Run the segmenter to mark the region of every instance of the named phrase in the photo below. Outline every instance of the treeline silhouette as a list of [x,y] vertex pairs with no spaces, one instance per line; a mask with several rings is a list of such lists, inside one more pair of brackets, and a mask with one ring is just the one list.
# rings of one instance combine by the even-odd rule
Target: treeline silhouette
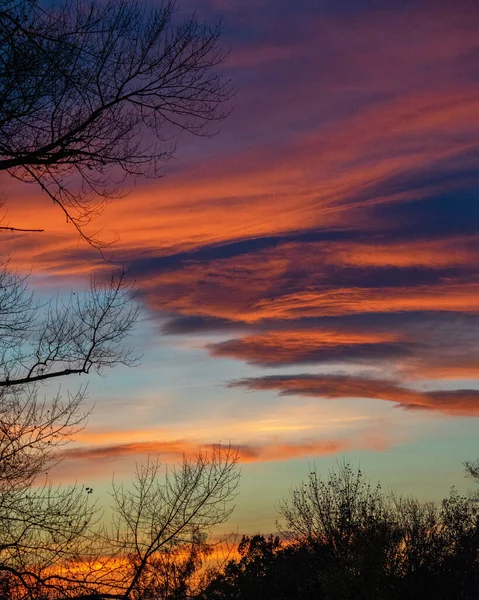
[[[8,547],[4,534],[0,548],[0,600],[54,600],[67,598],[79,600],[391,600],[402,599],[471,600],[479,598],[479,494],[460,495],[455,489],[441,503],[423,502],[411,497],[399,497],[371,484],[362,472],[343,462],[323,479],[313,469],[279,506],[278,535],[243,536],[234,555],[220,566],[214,561],[214,545],[208,536],[213,526],[224,521],[230,512],[229,502],[234,496],[239,474],[235,468],[236,456],[232,448],[217,448],[210,457],[201,454],[170,471],[164,483],[160,481],[156,462],[140,470],[132,489],[115,486],[113,492],[116,503],[115,535],[103,528],[88,530],[79,540],[69,534],[67,549],[73,544],[71,552],[58,553],[59,541],[47,550],[42,544],[48,541],[31,519],[20,524],[28,542],[14,539]],[[477,463],[467,466],[470,476],[477,478]],[[0,531],[5,534],[6,518]]]
[[399,498],[382,491],[381,486],[372,487],[360,471],[354,472],[346,462],[324,480],[313,471],[279,508],[283,520],[278,524],[282,536],[244,535],[238,547],[238,557],[231,560],[219,571],[213,575],[204,590],[196,596],[197,600],[371,600],[418,599],[471,600],[479,598],[479,506],[476,497],[459,495],[455,489],[439,504],[431,502],[423,503],[414,498]]

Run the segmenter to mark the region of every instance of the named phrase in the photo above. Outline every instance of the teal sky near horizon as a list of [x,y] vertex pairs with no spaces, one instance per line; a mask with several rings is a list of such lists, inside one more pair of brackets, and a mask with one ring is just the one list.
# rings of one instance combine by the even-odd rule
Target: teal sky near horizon
[[236,511],[227,527],[250,532],[275,530],[275,505],[307,474],[312,463],[322,473],[344,458],[394,491],[433,499],[446,495],[452,484],[465,491],[472,484],[463,477],[462,461],[479,457],[479,163],[479,5],[467,0],[446,1],[278,0],[187,0],[185,9],[196,7],[200,18],[224,17],[224,45],[232,48],[224,68],[238,89],[234,110],[213,138],[179,137],[177,158],[166,165],[164,179],[140,182],[125,198],[112,202],[93,226],[107,237],[119,236],[112,263],[106,265],[97,251],[76,240],[73,230],[35,188],[5,181],[9,222],[46,228],[46,234],[10,235],[4,244],[20,272],[29,272],[40,296],[85,287],[91,272],[125,264],[136,283],[142,313],[131,343],[143,358],[138,368],[117,368],[104,378],[90,377],[89,396],[95,406],[88,425],[68,449],[67,458],[53,475],[61,481],[83,481],[103,497],[112,475],[127,480],[135,464],[154,452],[171,462],[199,447],[220,442],[240,447],[242,477]]

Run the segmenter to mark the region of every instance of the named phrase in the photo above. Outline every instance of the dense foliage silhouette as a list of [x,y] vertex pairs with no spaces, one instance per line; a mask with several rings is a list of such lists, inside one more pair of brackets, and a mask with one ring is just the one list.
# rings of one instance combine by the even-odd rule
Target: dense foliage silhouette
[[289,499],[282,503],[280,510],[284,518],[279,525],[284,538],[262,535],[244,536],[238,547],[239,557],[229,561],[224,568],[213,577],[204,591],[197,596],[198,600],[314,600],[381,600],[434,598],[444,600],[472,600],[479,597],[479,508],[476,497],[461,496],[454,489],[440,504],[422,503],[413,498],[398,498],[382,492],[380,485],[372,487],[360,471],[354,472],[348,464],[343,464],[324,480],[312,471],[307,480],[291,492]]

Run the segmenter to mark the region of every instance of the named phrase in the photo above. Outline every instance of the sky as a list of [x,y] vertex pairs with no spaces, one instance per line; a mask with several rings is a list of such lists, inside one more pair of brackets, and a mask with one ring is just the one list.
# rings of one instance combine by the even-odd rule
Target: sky
[[478,429],[479,405],[479,8],[476,1],[367,0],[189,0],[182,5],[207,19],[223,16],[223,45],[231,50],[223,69],[237,87],[233,111],[210,139],[180,135],[176,157],[165,166],[163,179],[139,181],[127,196],[111,203],[93,225],[107,239],[117,238],[112,263],[106,265],[98,251],[79,241],[58,210],[33,187],[2,180],[10,224],[45,228],[45,234],[7,235],[3,244],[19,271],[31,274],[40,296],[86,287],[91,271],[124,264],[136,283],[142,314],[131,341],[143,359],[136,369],[121,368],[89,381],[89,395],[95,406],[86,429],[75,440],[57,472],[62,481],[75,479],[105,490],[113,475],[128,479],[132,466],[153,452],[172,462],[201,445],[230,443],[239,448],[243,475],[230,527],[249,532],[275,530],[276,505],[314,466],[322,473],[344,458],[396,492],[434,499],[446,495],[453,484],[464,490],[472,485],[463,477],[462,462],[479,457]]

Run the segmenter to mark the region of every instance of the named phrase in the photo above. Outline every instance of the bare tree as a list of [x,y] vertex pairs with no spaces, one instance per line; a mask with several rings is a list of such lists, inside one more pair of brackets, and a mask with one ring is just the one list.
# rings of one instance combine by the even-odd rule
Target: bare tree
[[155,8],[144,8],[142,4],[129,0],[90,1],[65,0],[61,3],[49,3],[38,0],[6,0],[0,6],[0,169],[20,181],[37,184],[50,199],[62,209],[68,219],[89,242],[100,243],[95,238],[86,236],[82,227],[101,209],[104,200],[119,193],[118,187],[127,175],[159,176],[162,164],[175,152],[174,131],[180,129],[199,135],[208,135],[210,122],[223,118],[228,111],[224,103],[232,97],[233,87],[216,69],[226,55],[219,47],[220,24],[200,24],[194,16],[183,20],[175,21],[176,6],[172,0],[163,0]]
[[[163,486],[158,483],[158,464],[150,463],[137,473],[136,493],[114,487],[117,515],[116,536],[112,537],[100,524],[97,508],[90,501],[91,487],[51,487],[45,475],[62,456],[62,446],[86,423],[81,408],[85,392],[50,394],[44,384],[75,374],[103,373],[108,368],[136,362],[124,339],[137,319],[137,306],[129,301],[131,290],[122,273],[104,284],[94,279],[88,293],[41,304],[30,291],[27,280],[13,272],[5,262],[0,268],[0,589],[5,596],[32,598],[78,596],[130,598],[154,580],[158,582],[174,555],[187,557],[176,563],[176,587],[192,575],[208,545],[205,536],[210,527],[225,520],[237,481],[234,452],[217,449],[209,458],[202,454],[170,473]],[[36,185],[57,205],[85,240],[100,248],[103,242],[83,229],[110,198],[118,196],[133,176],[160,176],[162,166],[175,152],[175,131],[204,135],[211,133],[208,124],[226,116],[225,103],[233,93],[231,85],[217,70],[225,55],[219,48],[220,25],[201,24],[193,17],[176,20],[174,1],[166,0],[152,9],[132,0],[107,0],[48,2],[40,0],[6,0],[0,3],[0,169],[19,181]],[[7,224],[0,229],[20,230]]]
[[0,274],[0,388],[25,385],[74,374],[89,374],[92,370],[102,374],[106,369],[120,365],[133,365],[137,361],[131,349],[124,345],[125,336],[130,332],[137,318],[138,308],[136,303],[130,302],[132,294],[131,283],[127,282],[123,272],[113,274],[107,282],[100,282],[93,277],[90,289],[84,294],[73,293],[65,300],[58,299],[43,306],[36,301],[34,295],[29,293],[24,279],[4,269]]
[[173,600],[184,600],[195,597],[204,586],[205,575],[211,568],[205,569],[206,562],[210,560],[215,547],[208,541],[207,534],[199,534],[191,539],[191,543],[164,548],[150,560],[149,568],[144,570],[138,584],[131,597],[137,600]]
[[96,508],[88,501],[90,489],[80,486],[55,487],[48,483],[47,472],[61,459],[60,450],[83,425],[86,415],[81,412],[84,391],[66,395],[66,400],[58,394],[51,399],[41,398],[37,384],[1,389],[0,394],[0,576],[8,576],[11,598],[20,597],[32,598],[51,587],[52,576],[57,564],[70,560],[76,555],[87,541],[88,534],[95,520]]
[[[116,515],[111,526],[101,522],[97,507],[86,502],[90,488],[52,488],[48,486],[11,496],[10,504],[0,507],[11,539],[9,544],[1,526],[0,574],[8,572],[18,597],[51,597],[136,599],[152,597],[166,600],[183,598],[196,587],[198,571],[212,549],[207,536],[215,526],[225,521],[231,513],[239,476],[236,466],[237,454],[231,449],[217,446],[208,453],[200,452],[193,458],[186,458],[177,466],[161,475],[159,461],[152,461],[137,469],[132,486],[113,485],[113,505]],[[19,500],[18,509],[11,505]]]
[[4,266],[0,272],[0,573],[9,584],[11,595],[31,598],[42,591],[55,588],[59,566],[79,559],[88,549],[98,510],[88,500],[91,489],[80,486],[54,487],[48,483],[47,473],[61,458],[62,447],[84,426],[87,414],[81,409],[85,396],[84,387],[75,393],[57,391],[54,395],[41,385],[48,380],[75,373],[102,372],[105,368],[135,362],[132,353],[124,344],[124,339],[135,323],[138,308],[130,300],[130,285],[125,282],[123,274],[113,277],[103,285],[94,281],[92,287],[83,297],[75,294],[64,302],[38,303],[26,280]]
[[453,487],[449,496],[441,504],[383,493],[380,486],[372,486],[360,471],[353,471],[348,463],[340,463],[339,468],[323,479],[313,470],[306,480],[292,491],[289,498],[280,505],[280,512],[286,521],[281,527],[290,540],[313,557],[325,598],[402,598],[413,593],[414,597],[476,598],[478,587],[477,568],[479,556],[479,509],[469,496],[460,496]]
[[337,471],[331,470],[326,479],[322,479],[315,470],[311,471],[307,481],[291,491],[290,497],[280,504],[279,510],[285,520],[285,524],[279,526],[285,537],[319,539],[339,551],[350,546],[353,537],[361,530],[366,530],[370,524],[386,518],[388,510],[379,484],[373,487],[359,468],[355,473],[347,461],[339,464]]
[[233,510],[232,501],[235,497],[239,476],[236,466],[238,455],[232,448],[218,446],[205,453],[200,451],[193,459],[186,458],[175,468],[167,470],[163,480],[159,477],[161,464],[157,461],[150,461],[146,465],[138,467],[133,488],[113,485],[113,497],[116,517],[114,521],[112,539],[118,540],[118,552],[127,558],[128,566],[123,596],[126,600],[134,594],[138,596],[145,587],[151,587],[153,582],[158,590],[184,587],[200,562],[201,556],[208,552],[207,535],[216,526],[226,521]]

